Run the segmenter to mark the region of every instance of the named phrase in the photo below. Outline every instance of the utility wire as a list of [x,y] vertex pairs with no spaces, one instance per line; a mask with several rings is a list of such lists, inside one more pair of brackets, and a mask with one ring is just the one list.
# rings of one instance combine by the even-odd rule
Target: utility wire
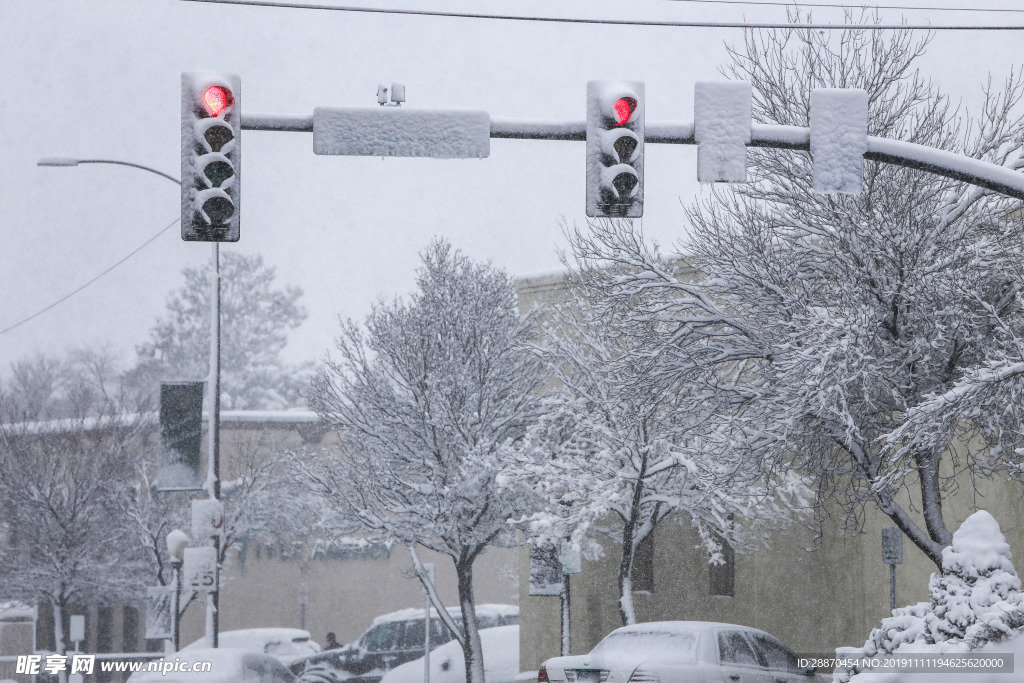
[[995,8],[961,7],[909,6],[877,5],[864,5],[852,6],[848,4],[821,3],[811,2],[790,2],[767,0],[667,0],[671,2],[681,2],[719,4],[770,6],[779,6],[795,8],[804,7],[817,7],[843,9],[876,9],[915,10],[944,12],[983,12],[1020,13],[1024,12],[1024,8]]
[[0,335],[4,334],[28,322],[69,299],[106,275],[140,251],[180,221],[180,216],[166,226],[134,250],[112,265],[85,283],[61,298],[26,318],[0,331]]
[[882,24],[820,24],[802,23],[674,21],[547,17],[459,12],[449,12],[434,10],[412,10],[389,8],[375,8],[327,5],[314,3],[288,3],[271,0],[182,0],[188,2],[296,9],[310,9],[348,12],[499,20],[586,24],[706,28],[790,29],[837,30],[859,29],[872,30],[980,31],[1024,31],[1024,25],[1001,26],[983,25]]

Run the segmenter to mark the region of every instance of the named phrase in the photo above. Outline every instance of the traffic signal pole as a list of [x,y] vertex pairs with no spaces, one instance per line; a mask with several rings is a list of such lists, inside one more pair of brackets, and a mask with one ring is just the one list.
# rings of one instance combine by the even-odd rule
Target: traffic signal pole
[[[883,162],[926,171],[942,176],[976,185],[995,192],[1024,200],[1024,175],[998,165],[913,143],[868,135],[864,159]],[[586,137],[586,121],[542,122],[491,117],[490,138],[498,139],[584,141]],[[752,123],[750,147],[810,151],[810,128]],[[241,129],[286,132],[313,132],[313,116],[242,114]],[[646,123],[645,143],[658,144],[695,144],[693,123]]]
[[[211,285],[211,319],[210,376],[211,398],[209,440],[209,471],[210,479],[208,493],[212,499],[219,501],[221,493],[220,466],[220,394],[221,350],[221,282],[219,252],[219,242],[213,242]],[[221,538],[219,534],[212,537],[217,559],[214,565],[214,589],[207,592],[207,608],[209,619],[211,646],[216,649],[219,645],[219,615]]]

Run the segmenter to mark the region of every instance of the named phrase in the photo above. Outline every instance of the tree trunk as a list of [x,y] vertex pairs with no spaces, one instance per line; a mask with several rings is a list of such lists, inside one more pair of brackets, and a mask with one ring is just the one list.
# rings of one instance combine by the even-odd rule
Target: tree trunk
[[922,510],[926,528],[931,539],[945,547],[952,544],[952,536],[945,524],[942,507],[942,493],[939,472],[941,455],[933,453],[917,453],[915,457],[919,478],[922,501]]
[[473,591],[473,564],[476,554],[464,552],[459,560],[455,564],[457,577],[459,602],[462,615],[463,631],[465,635],[465,642],[463,648],[467,683],[485,683],[482,649],[475,611],[475,601]]
[[624,626],[636,624],[636,617],[632,597],[632,575],[636,544],[635,538],[638,519],[640,515],[641,502],[644,491],[644,477],[646,476],[648,460],[646,448],[647,441],[646,424],[641,424],[638,430],[638,440],[640,444],[640,466],[636,482],[633,489],[628,517],[624,521],[621,560],[618,575],[619,603],[620,616]]
[[889,517],[895,524],[936,566],[941,574],[942,568],[942,550],[951,543],[951,535],[945,540],[934,537],[931,529],[946,528],[942,521],[941,492],[939,485],[937,461],[931,476],[921,476],[921,491],[926,511],[926,530],[921,528],[900,505],[896,500],[894,491],[887,485],[878,486],[880,478],[877,463],[869,456],[869,450],[854,442],[850,444],[840,444],[854,459],[872,487],[874,501],[881,512]]
[[618,573],[619,605],[620,616],[624,626],[636,624],[636,617],[632,597],[632,575],[634,552],[634,535],[636,523],[635,517],[627,520],[624,526],[622,541],[622,557]]

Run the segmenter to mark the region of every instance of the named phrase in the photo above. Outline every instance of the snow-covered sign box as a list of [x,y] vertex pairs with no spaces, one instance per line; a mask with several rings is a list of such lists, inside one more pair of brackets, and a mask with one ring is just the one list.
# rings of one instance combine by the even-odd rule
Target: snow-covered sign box
[[200,381],[161,382],[159,415],[160,425],[158,456],[157,489],[162,490],[195,490],[201,488],[200,473],[202,422],[202,409],[204,382]]
[[574,547],[571,543],[566,542],[562,545],[559,560],[563,574],[582,574],[582,552],[578,547]]
[[224,507],[222,502],[216,499],[198,499],[192,501],[192,538],[197,539],[207,538],[216,536],[223,537],[224,533]]
[[421,110],[399,107],[363,108],[334,108],[320,107],[313,110],[313,141],[314,153],[320,155],[339,155],[456,158],[484,158],[489,156],[490,132],[490,117],[486,111],[458,110]]
[[207,591],[212,592],[217,590],[216,581],[217,553],[216,548],[210,546],[185,549],[182,570],[183,585],[197,591]]
[[812,171],[814,191],[824,193],[858,193],[862,191],[863,175],[863,156],[867,149],[868,95],[864,89],[814,89],[811,94],[810,123],[810,150],[813,163]]
[[169,586],[147,587],[146,618],[145,638],[150,639],[169,639],[173,637],[173,608],[175,587]]
[[694,137],[698,147],[698,181],[703,182],[746,182],[747,144],[751,142],[752,134],[751,120],[752,104],[752,86],[745,82],[697,82],[695,88],[694,111]]
[[531,546],[529,554],[529,596],[560,596],[563,592],[563,577],[560,559],[560,549],[556,547],[539,547]]

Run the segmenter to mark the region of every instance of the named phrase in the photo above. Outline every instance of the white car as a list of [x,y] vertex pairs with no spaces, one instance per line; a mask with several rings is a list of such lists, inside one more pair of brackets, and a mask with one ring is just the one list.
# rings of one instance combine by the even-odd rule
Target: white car
[[558,657],[547,660],[538,671],[538,683],[817,683],[814,669],[799,669],[796,655],[776,638],[761,630],[731,624],[706,622],[666,621],[642,623],[614,630],[585,655]]
[[[511,683],[519,672],[519,625],[509,625],[479,630],[483,655],[486,683]],[[453,640],[430,651],[430,683],[465,683],[466,679],[463,650],[459,642]],[[397,666],[385,674],[379,683],[423,683],[425,670],[424,657]]]
[[295,683],[295,676],[276,658],[268,655],[235,648],[194,648],[190,647],[177,653],[167,655],[161,660],[144,663],[145,668],[152,666],[154,670],[132,673],[127,683]]
[[[321,652],[321,646],[312,640],[309,632],[301,629],[273,627],[269,628],[257,628],[223,631],[218,634],[218,647],[223,648],[241,649],[247,651],[271,655],[286,665],[299,658]],[[182,648],[182,652],[209,647],[208,640],[204,637]]]

